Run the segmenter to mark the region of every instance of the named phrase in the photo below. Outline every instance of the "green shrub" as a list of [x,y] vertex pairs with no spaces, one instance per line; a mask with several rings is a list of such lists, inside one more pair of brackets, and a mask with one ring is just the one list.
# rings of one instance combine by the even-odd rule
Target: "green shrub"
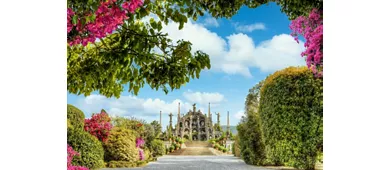
[[137,167],[137,162],[121,161],[109,161],[107,167],[110,168],[122,168],[126,167],[128,168],[133,167]]
[[222,150],[224,153],[227,152],[227,148],[223,148]]
[[67,119],[67,129],[73,129],[73,128],[72,124],[71,124],[69,119]]
[[[238,134],[237,135],[237,143],[241,152],[240,153],[241,156],[247,164],[258,165],[265,165],[266,158],[265,151],[264,141],[262,137],[262,133],[260,121],[260,117],[258,112],[259,106],[260,90],[262,86],[264,81],[260,81],[260,82],[250,89],[248,95],[246,96],[245,107],[245,117],[243,117],[237,127]],[[247,150],[246,153],[242,151]]]
[[261,94],[259,110],[264,138],[266,154],[270,161],[277,164],[279,163],[301,169],[314,169],[318,151],[322,149],[323,106],[322,105],[323,101],[322,97],[323,93],[322,79],[315,78],[312,72],[305,67],[290,67],[277,72],[267,77],[261,90]]
[[225,148],[223,146],[219,146],[218,149],[219,150],[221,151]]
[[244,151],[243,149],[242,156],[242,157],[245,162],[245,163],[249,164],[253,164],[253,165],[255,164],[254,161],[255,156],[254,155],[252,151],[248,148],[247,147]]
[[213,148],[218,149],[220,145],[218,143],[213,146],[215,147]]
[[146,161],[146,162],[152,159],[152,156],[150,151],[148,150],[150,149],[145,148],[143,149],[144,153],[144,161]]
[[169,149],[168,147],[165,147],[166,152],[164,153],[168,154],[170,150]]
[[106,162],[115,161],[122,161],[135,162],[139,159],[138,150],[136,147],[136,137],[132,131],[128,129],[121,127],[114,127],[112,130],[108,139],[104,145],[105,153],[105,158]]
[[232,151],[234,156],[238,157],[242,156],[240,155],[241,153],[241,151],[239,143],[240,143],[240,139],[237,137],[235,137],[235,143],[234,141],[232,148],[233,146]]
[[156,140],[156,139],[152,141],[151,144],[151,153],[154,158],[160,156],[164,155],[164,152],[166,152],[165,149],[164,142],[160,140]]
[[98,139],[87,132],[81,129],[68,129],[67,134],[67,142],[74,150],[80,154],[80,156],[75,156],[71,164],[87,167],[90,169],[98,169],[104,167],[104,152],[103,147],[101,143]]
[[237,142],[234,142],[232,146],[232,153],[235,157],[236,156],[235,153],[235,146]]
[[79,109],[72,105],[68,104],[67,107],[67,118],[69,121],[68,125],[74,128],[79,129],[84,129],[84,122],[85,116],[83,112]]

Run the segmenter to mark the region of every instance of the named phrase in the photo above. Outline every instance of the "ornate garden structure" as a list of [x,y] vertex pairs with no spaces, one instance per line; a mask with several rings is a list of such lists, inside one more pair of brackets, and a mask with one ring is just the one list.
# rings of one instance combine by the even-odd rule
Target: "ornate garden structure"
[[212,115],[210,111],[210,102],[207,114],[203,114],[200,110],[196,111],[196,104],[193,105],[193,110],[189,110],[185,115],[180,115],[180,102],[178,105],[177,123],[173,128],[172,123],[172,119],[173,113],[169,114],[170,120],[169,127],[172,131],[172,136],[177,137],[184,138],[195,141],[205,141],[209,139],[215,138],[219,138],[222,134],[222,129],[216,127],[220,127],[220,113],[216,114],[217,116],[217,126],[213,126]]

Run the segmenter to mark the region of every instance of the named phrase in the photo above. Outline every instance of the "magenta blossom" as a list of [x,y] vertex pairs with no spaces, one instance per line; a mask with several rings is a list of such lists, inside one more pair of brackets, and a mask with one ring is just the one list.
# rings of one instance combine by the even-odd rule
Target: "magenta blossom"
[[67,170],[89,170],[88,168],[80,166],[73,166],[71,163],[73,159],[74,156],[80,156],[80,154],[73,150],[73,149],[68,143],[67,148]]
[[[127,1],[122,4],[122,8],[117,4],[116,0],[106,0],[108,1],[103,1],[94,13],[91,13],[84,16],[79,16],[76,24],[72,23],[73,16],[76,15],[72,10],[73,9],[68,8],[67,13],[67,33],[72,32],[70,31],[75,30],[77,34],[68,38],[68,42],[70,46],[81,44],[85,47],[89,42],[94,43],[97,38],[103,38],[108,35],[113,33],[118,27],[123,24],[128,17],[126,14],[130,11],[130,13],[134,13],[138,8],[142,6],[143,2],[142,0],[133,0]],[[86,19],[86,17],[90,17],[94,14],[95,18],[94,21],[87,22],[84,26],[81,21]]]
[[301,53],[301,56],[306,56],[306,64],[313,72],[317,77],[322,77],[323,61],[323,26],[322,11],[316,10],[318,9],[313,9],[308,17],[301,16],[292,21],[290,25],[290,28],[292,31],[291,35],[295,37],[293,38],[299,43],[298,39],[298,35],[303,35],[306,41],[304,45],[306,49],[305,51]]
[[136,139],[136,147],[138,148],[143,146],[145,142],[141,137],[140,137]]

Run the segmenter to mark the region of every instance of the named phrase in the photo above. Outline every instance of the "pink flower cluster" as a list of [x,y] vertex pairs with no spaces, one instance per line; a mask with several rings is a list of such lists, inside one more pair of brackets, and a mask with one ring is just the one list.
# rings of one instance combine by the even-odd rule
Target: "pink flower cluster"
[[122,4],[122,10],[116,0],[107,0],[102,2],[94,14],[96,16],[94,21],[89,22],[84,25],[82,24],[82,20],[86,21],[86,17],[91,17],[92,13],[82,17],[79,16],[76,24],[72,24],[72,19],[75,14],[73,10],[68,7],[67,18],[67,31],[68,35],[74,29],[77,33],[76,35],[68,37],[68,42],[70,46],[78,44],[83,44],[81,45],[86,46],[89,42],[94,43],[97,38],[102,38],[112,33],[116,30],[118,26],[123,24],[124,20],[128,19],[127,12],[134,13],[136,9],[143,5],[143,0],[131,0],[127,1]]
[[140,160],[144,160],[145,158],[144,157],[144,153],[143,149],[139,148],[138,152],[139,151]]
[[313,9],[308,17],[304,16],[301,16],[292,21],[290,25],[290,28],[292,31],[291,35],[294,36],[295,40],[299,43],[298,39],[298,35],[302,35],[306,40],[305,44],[306,50],[300,54],[302,56],[306,56],[306,63],[308,67],[312,70],[315,75],[320,77],[322,76],[323,60],[323,26],[322,11],[316,10],[318,9]]
[[139,152],[140,160],[144,160],[144,152],[142,148],[141,148],[145,143],[145,141],[140,137],[136,139],[136,147],[137,147]]
[[108,138],[110,131],[111,130],[113,126],[110,121],[112,121],[111,120],[107,113],[103,110],[98,114],[93,114],[91,118],[89,119],[85,119],[85,123],[84,127],[85,131],[89,132],[91,134],[96,137],[101,141],[105,142]]
[[80,154],[73,150],[73,149],[68,143],[67,148],[67,170],[89,170],[88,168],[80,166],[73,166],[71,163],[73,159],[74,156],[79,156]]
[[142,147],[145,143],[145,141],[140,137],[136,139],[136,146],[137,148]]

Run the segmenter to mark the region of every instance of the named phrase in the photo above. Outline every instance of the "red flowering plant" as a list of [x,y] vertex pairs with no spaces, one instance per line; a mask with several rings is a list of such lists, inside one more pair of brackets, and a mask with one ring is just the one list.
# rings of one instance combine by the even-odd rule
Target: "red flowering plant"
[[[113,33],[119,26],[123,24],[125,20],[129,18],[129,15],[134,13],[137,9],[143,5],[143,0],[96,0],[94,1],[88,1],[88,3],[83,2],[81,3],[68,3],[67,16],[67,40],[70,46],[80,44],[86,46],[89,42],[94,43],[97,38],[101,39],[108,35]],[[91,9],[89,10],[83,10],[85,9]]]
[[103,110],[102,109],[101,113],[95,114],[94,113],[90,119],[85,119],[85,123],[84,127],[85,131],[89,132],[91,134],[99,139],[100,141],[105,142],[108,138],[111,128],[112,130],[113,125],[111,124],[111,120],[107,113]]
[[322,77],[323,73],[323,24],[322,11],[314,8],[311,12],[308,17],[306,16],[300,16],[291,22],[290,28],[292,31],[291,35],[295,37],[295,40],[299,43],[298,39],[298,35],[303,35],[306,41],[304,45],[306,49],[305,51],[301,53],[301,56],[306,56],[306,62],[307,66],[311,69],[316,76]]
[[80,154],[73,150],[73,149],[68,143],[67,148],[67,170],[89,170],[88,168],[80,166],[73,166],[71,163],[73,159],[74,156],[80,156]]

